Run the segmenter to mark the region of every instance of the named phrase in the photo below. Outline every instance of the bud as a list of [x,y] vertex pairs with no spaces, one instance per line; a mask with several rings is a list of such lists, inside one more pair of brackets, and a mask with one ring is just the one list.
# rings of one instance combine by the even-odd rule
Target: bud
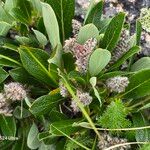
[[7,99],[9,99],[13,101],[17,101],[15,100],[19,101],[25,99],[27,95],[26,91],[23,85],[17,82],[10,82],[12,83],[5,84],[4,87],[4,91]]
[[119,93],[124,92],[126,87],[128,86],[129,82],[128,78],[126,77],[116,76],[118,77],[115,77],[107,79],[106,84],[107,88],[109,88],[111,92],[115,92]]
[[60,93],[62,97],[68,97],[69,95],[69,93],[67,89],[64,85],[62,81],[60,81],[59,84]]

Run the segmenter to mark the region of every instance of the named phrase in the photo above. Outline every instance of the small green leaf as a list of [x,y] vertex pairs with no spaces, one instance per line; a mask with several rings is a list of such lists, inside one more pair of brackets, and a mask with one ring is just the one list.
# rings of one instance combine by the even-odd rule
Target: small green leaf
[[40,141],[38,139],[38,134],[39,132],[37,127],[35,123],[32,124],[34,125],[32,125],[28,134],[27,140],[27,144],[29,148],[33,149],[37,149],[40,145]]
[[0,83],[2,83],[9,75],[8,74],[4,69],[0,68]]
[[51,55],[51,56],[48,60],[49,64],[54,64],[58,67],[61,68],[62,66],[62,48],[61,44],[58,44]]
[[95,38],[98,37],[99,33],[98,29],[97,28],[94,24],[88,24],[82,27],[81,28],[78,34],[77,41],[79,44],[84,44],[87,40],[91,38]]
[[42,6],[43,18],[45,27],[50,41],[53,48],[53,49],[59,44],[60,44],[59,28],[56,16],[52,8],[49,4],[43,3],[42,2]]
[[48,42],[46,36],[42,33],[40,31],[32,29],[34,33],[35,34],[37,39],[40,44],[40,45],[45,46],[47,43]]
[[111,58],[111,54],[108,50],[100,49],[96,49],[92,54],[89,61],[89,71],[91,75],[91,76],[95,76],[99,74],[105,67],[109,62]]
[[61,102],[62,102],[63,98],[59,95],[61,94],[55,94],[53,95],[45,95],[40,97],[34,101],[30,108],[31,113],[35,115],[42,115],[50,111],[51,110]]
[[27,45],[31,43],[32,43],[31,39],[27,37],[23,36],[15,36],[15,38],[19,43],[23,45]]
[[138,71],[146,69],[150,69],[150,57],[144,57],[140,59],[134,63],[131,67],[131,71]]
[[91,79],[90,77],[90,84],[91,84],[94,91],[95,96],[96,96],[100,103],[100,107],[102,104],[102,102],[99,94],[98,91],[95,86],[96,86],[97,80],[97,78],[96,77],[92,77]]
[[122,12],[120,13],[112,19],[106,30],[102,43],[101,47],[104,49],[106,49],[110,51],[112,51],[115,47],[118,42],[119,38],[121,34],[122,28],[124,24],[125,17],[125,13]]

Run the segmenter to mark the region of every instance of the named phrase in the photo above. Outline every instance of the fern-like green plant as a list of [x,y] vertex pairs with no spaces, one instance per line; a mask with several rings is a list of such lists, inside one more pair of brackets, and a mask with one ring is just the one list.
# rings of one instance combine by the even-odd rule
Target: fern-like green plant
[[104,128],[112,129],[125,128],[130,126],[131,124],[131,122],[126,118],[128,113],[127,114],[126,108],[121,100],[116,100],[112,102],[111,103],[107,108],[106,110],[99,119],[98,121],[100,125]]

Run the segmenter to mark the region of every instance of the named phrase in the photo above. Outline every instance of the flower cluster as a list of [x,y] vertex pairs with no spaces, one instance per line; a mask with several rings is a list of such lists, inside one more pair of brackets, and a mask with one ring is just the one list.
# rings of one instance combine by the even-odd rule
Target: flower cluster
[[[82,92],[82,91],[78,89],[76,95],[79,99],[80,101],[83,105],[84,106],[88,106],[92,101],[92,97],[88,94],[90,93],[84,92]],[[75,100],[73,99],[72,98],[71,107],[72,108],[74,113],[76,113],[80,111],[80,110]]]
[[[104,150],[114,145],[119,144],[127,143],[127,139],[126,139],[115,137],[110,136],[109,134],[105,132],[106,133],[100,134],[102,135],[102,139],[104,140],[100,140],[97,145],[97,146],[100,150]],[[131,148],[130,145],[123,145],[125,146],[120,146],[120,147],[113,149],[116,150],[127,150]]]
[[119,93],[124,92],[126,87],[128,86],[129,82],[128,78],[126,77],[116,76],[118,77],[115,77],[107,79],[106,84],[107,88],[110,89],[111,92],[115,92]]
[[65,41],[64,51],[67,52],[69,52],[70,51],[76,59],[76,62],[75,63],[77,66],[78,71],[84,74],[87,72],[88,65],[88,61],[91,54],[94,48],[96,47],[97,41],[95,38],[92,38],[88,40],[82,45],[78,43],[77,43],[75,38],[70,38],[70,39]]
[[19,83],[15,82],[10,82],[12,83],[5,84],[4,87],[4,92],[2,93],[0,93],[0,114],[2,114],[7,115],[5,116],[11,115],[12,110],[10,108],[11,103],[15,101],[20,101],[26,98],[27,94],[27,93],[23,85]]
[[117,45],[113,51],[112,54],[112,60],[111,58],[110,64],[113,64],[114,63],[124,55],[129,49],[129,41],[130,37],[129,32],[128,30],[123,30],[119,41]]
[[5,94],[7,99],[9,99],[13,101],[17,101],[15,100],[19,101],[24,99],[25,97],[26,99],[27,94],[25,89],[23,85],[19,83],[15,82],[10,82],[12,83],[6,84],[5,83],[4,88]]

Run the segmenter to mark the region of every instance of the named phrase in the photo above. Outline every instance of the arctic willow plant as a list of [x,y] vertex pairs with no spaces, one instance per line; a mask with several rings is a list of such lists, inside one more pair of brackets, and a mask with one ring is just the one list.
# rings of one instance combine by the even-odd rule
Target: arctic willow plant
[[[83,23],[74,19],[75,0],[5,0],[0,3],[0,84],[0,136],[15,137],[19,140],[0,141],[0,149],[11,149],[16,150],[21,148],[25,150],[32,149],[45,150],[49,149],[60,150],[80,150],[84,149],[89,150],[107,150],[111,149],[120,150],[136,149],[147,150],[149,146],[149,116],[147,115],[150,104],[150,57],[145,57],[137,60],[137,55],[140,50],[141,23],[137,21],[135,34],[131,36],[129,26],[125,21],[125,13],[121,12],[112,18],[103,18],[103,0],[91,0],[91,2]],[[143,147],[140,144],[148,144]]]

